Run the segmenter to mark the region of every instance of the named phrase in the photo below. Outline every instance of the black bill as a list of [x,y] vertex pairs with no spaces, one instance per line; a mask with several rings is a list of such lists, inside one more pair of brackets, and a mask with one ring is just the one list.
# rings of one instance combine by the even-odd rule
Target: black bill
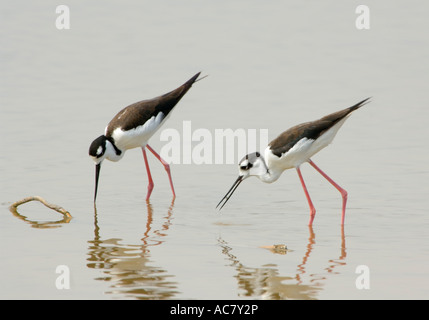
[[94,204],[96,201],[97,192],[98,186],[99,174],[101,166],[101,161],[100,163],[96,165],[95,178],[95,185],[94,200]]
[[227,202],[240,184],[243,180],[243,176],[239,176],[230,189],[227,193],[218,204],[216,207],[217,209],[222,202],[224,202],[223,203],[219,209],[220,211]]

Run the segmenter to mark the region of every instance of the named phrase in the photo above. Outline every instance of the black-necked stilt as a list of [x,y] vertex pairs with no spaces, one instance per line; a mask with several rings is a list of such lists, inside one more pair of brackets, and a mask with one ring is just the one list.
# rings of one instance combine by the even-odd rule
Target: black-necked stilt
[[239,163],[239,176],[231,188],[218,204],[217,207],[223,202],[221,209],[229,199],[242,181],[251,176],[257,176],[262,182],[271,183],[277,180],[284,171],[292,168],[296,169],[310,207],[310,216],[309,225],[312,225],[316,211],[310,197],[301,173],[300,166],[303,162],[308,162],[340,192],[343,200],[342,209],[341,224],[344,225],[345,212],[347,197],[347,192],[336,183],[309,158],[331,143],[340,128],[353,111],[368,103],[368,98],[353,106],[337,112],[328,115],[318,120],[297,125],[280,134],[277,138],[270,142],[265,151],[265,158],[258,152],[251,153],[245,156]]
[[172,181],[169,164],[162,159],[147,143],[149,139],[161,126],[168,117],[175,106],[197,80],[200,73],[198,73],[181,86],[170,92],[155,98],[134,103],[121,110],[109,123],[105,129],[105,134],[100,136],[91,143],[89,150],[89,154],[93,159],[96,165],[94,203],[95,203],[97,194],[99,174],[102,162],[105,158],[111,161],[118,161],[123,157],[126,150],[134,148],[141,147],[143,154],[149,181],[146,200],[149,199],[154,185],[148,163],[145,148],[152,152],[155,156],[163,165],[168,175],[174,199],[175,193]]

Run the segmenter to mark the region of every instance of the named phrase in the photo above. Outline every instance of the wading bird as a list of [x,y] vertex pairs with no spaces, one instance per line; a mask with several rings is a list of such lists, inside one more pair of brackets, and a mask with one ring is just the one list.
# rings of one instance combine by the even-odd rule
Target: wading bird
[[149,182],[148,187],[146,200],[149,199],[154,186],[146,154],[146,148],[153,153],[156,158],[162,163],[168,175],[173,196],[175,199],[175,193],[171,176],[169,164],[162,159],[148,144],[148,141],[151,137],[162,125],[169,116],[175,106],[191,87],[193,83],[202,79],[197,80],[200,74],[198,73],[185,83],[176,89],[170,92],[152,99],[140,101],[130,105],[121,110],[109,123],[105,129],[105,133],[94,140],[91,144],[89,150],[89,154],[96,164],[94,202],[95,203],[97,194],[99,175],[102,161],[105,159],[112,161],[119,161],[124,155],[126,150],[141,147],[146,167]]
[[328,115],[318,120],[300,124],[285,131],[272,141],[268,145],[263,156],[258,152],[247,154],[239,163],[239,176],[231,188],[218,204],[216,208],[223,202],[220,209],[225,205],[242,181],[251,176],[255,176],[265,183],[271,183],[277,180],[284,171],[288,169],[295,168],[300,180],[310,208],[310,216],[309,225],[312,225],[316,211],[309,194],[301,173],[300,167],[302,163],[307,162],[312,166],[340,192],[342,197],[342,206],[341,225],[344,224],[346,204],[347,200],[347,192],[336,183],[311,160],[311,157],[331,143],[340,128],[352,112],[369,102],[368,98],[353,106],[337,112]]

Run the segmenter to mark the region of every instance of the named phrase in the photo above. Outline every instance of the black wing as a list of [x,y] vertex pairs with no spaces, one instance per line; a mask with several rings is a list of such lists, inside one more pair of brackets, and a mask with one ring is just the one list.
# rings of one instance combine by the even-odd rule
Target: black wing
[[118,113],[110,122],[107,127],[106,136],[111,136],[114,130],[119,127],[123,130],[129,130],[142,125],[153,116],[157,116],[161,111],[165,118],[191,87],[201,73],[198,73],[181,86],[170,92],[155,98],[137,102],[126,107],[120,111]]
[[271,150],[278,157],[290,150],[298,141],[304,138],[315,140],[339,121],[355,110],[366,104],[369,98],[368,98],[352,106],[340,111],[335,112],[315,121],[307,122],[293,127],[285,131],[268,144]]

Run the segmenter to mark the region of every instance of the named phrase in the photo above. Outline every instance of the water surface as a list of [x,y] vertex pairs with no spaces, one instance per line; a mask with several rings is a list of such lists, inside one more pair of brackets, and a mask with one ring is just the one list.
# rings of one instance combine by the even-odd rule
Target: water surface
[[[293,1],[263,3],[255,1],[178,2],[166,1],[161,3],[104,1],[102,6],[81,1],[70,1],[71,30],[56,30],[56,2],[17,1],[0,4],[1,116],[1,242],[0,297],[4,299],[423,299],[429,298],[428,171],[427,87],[429,76],[428,5],[417,1],[369,1],[371,30],[356,30],[355,23],[357,2],[326,1],[309,6]],[[199,71],[210,76],[192,87],[163,128],[183,130],[183,121],[191,121],[193,129],[204,128],[214,134],[215,129],[269,129],[269,140],[293,125],[315,119],[371,96],[372,102],[353,114],[341,129],[333,144],[312,159],[350,193],[345,227],[340,226],[341,195],[308,165],[301,167],[317,211],[313,227],[308,228],[308,206],[294,169],[286,172],[275,184],[267,185],[254,178],[245,181],[220,213],[214,208],[236,178],[236,164],[173,164],[172,171],[177,197],[173,203],[165,169],[150,155],[150,163],[155,184],[150,203],[145,202],[147,178],[140,149],[130,150],[120,162],[103,164],[96,211],[93,206],[94,166],[86,153],[91,141],[103,132],[105,125],[119,109],[138,100],[154,97],[178,86]],[[12,202],[36,194],[69,210],[73,217],[69,222],[37,202],[19,206],[20,219],[8,210]],[[58,290],[55,285],[58,265],[66,265],[70,271],[70,289]],[[370,269],[370,289],[358,289],[356,268],[363,265]],[[260,247],[284,243],[289,251],[278,253]],[[151,146],[159,151],[164,145],[159,132],[151,139]]]

